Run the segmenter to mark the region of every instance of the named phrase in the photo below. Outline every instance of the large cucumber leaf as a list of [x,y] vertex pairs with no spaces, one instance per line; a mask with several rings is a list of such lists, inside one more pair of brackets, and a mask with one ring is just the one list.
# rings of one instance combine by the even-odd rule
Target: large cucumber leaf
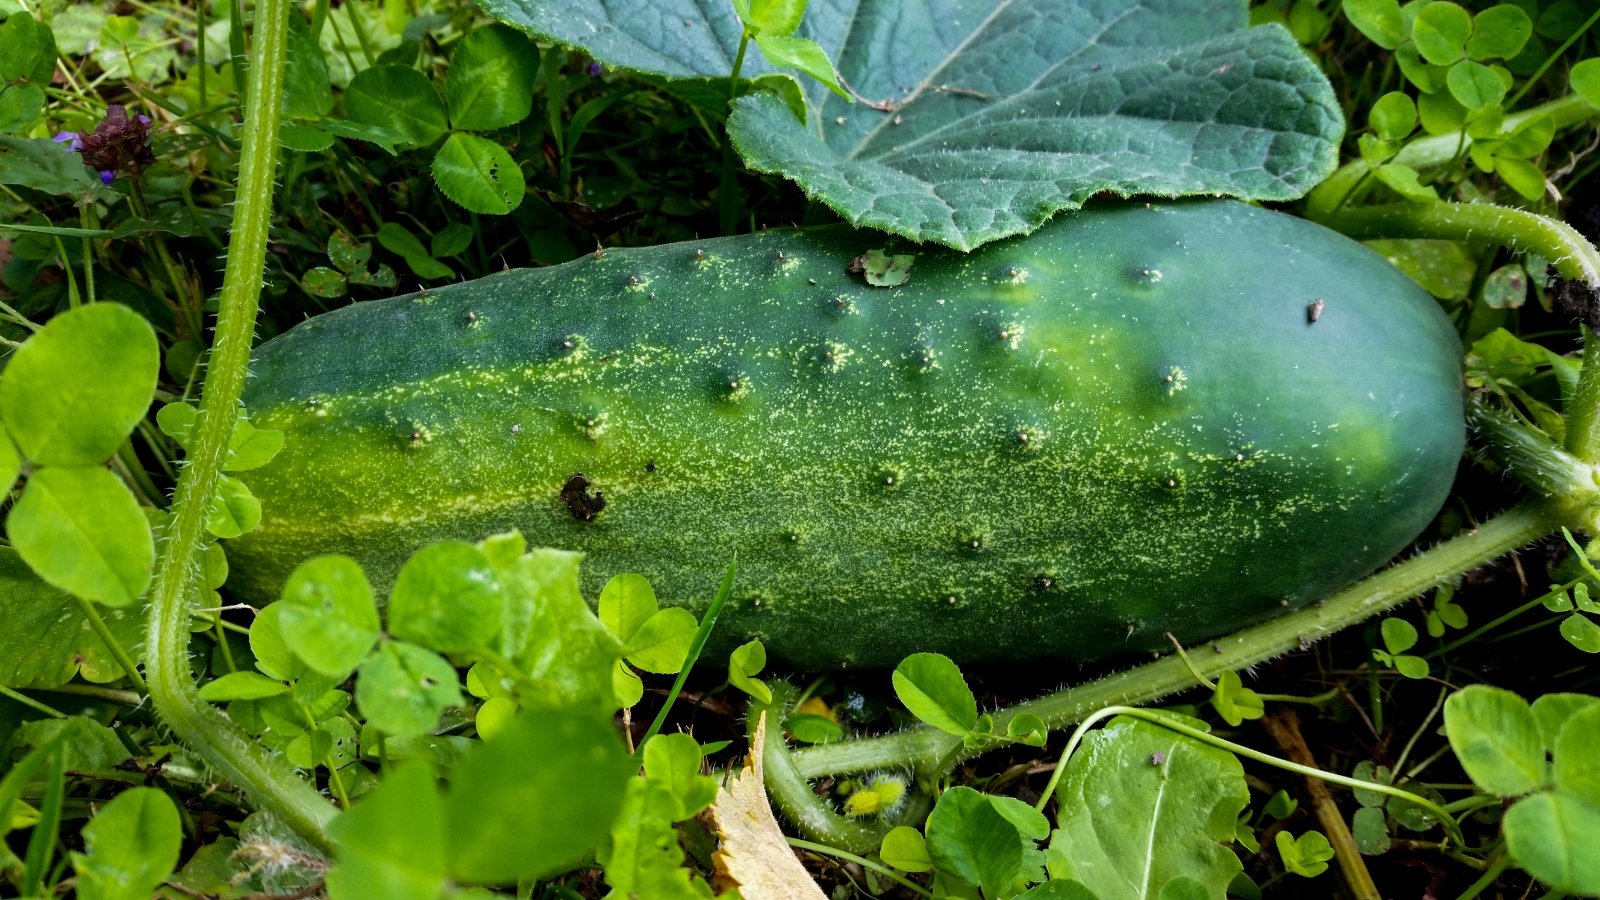
[[[1244,0],[815,0],[798,33],[822,45],[860,102],[848,103],[814,80],[803,85],[810,112],[802,123],[780,97],[759,91],[738,98],[727,125],[734,144],[751,167],[789,177],[850,222],[963,249],[1033,229],[1059,210],[1075,208],[1100,191],[1161,196],[1226,194],[1249,199],[1282,200],[1298,197],[1333,170],[1344,121],[1327,80],[1286,31],[1276,26],[1248,27]],[[700,85],[730,74],[742,30],[727,0],[484,0],[490,14],[542,37],[580,48],[607,66]],[[773,68],[751,46],[741,75],[770,77]]]

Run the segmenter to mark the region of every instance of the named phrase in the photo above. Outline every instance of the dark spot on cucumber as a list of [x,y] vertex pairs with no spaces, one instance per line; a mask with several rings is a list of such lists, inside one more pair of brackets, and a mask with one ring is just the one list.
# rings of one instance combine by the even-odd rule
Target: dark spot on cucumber
[[647,473],[655,473],[657,466],[654,458],[646,460],[644,468]]
[[1312,300],[1306,308],[1307,324],[1315,324],[1320,318],[1325,308],[1325,300],[1318,298]]
[[592,484],[582,473],[574,473],[563,486],[559,495],[574,517],[581,521],[590,521],[608,505],[601,492],[596,490],[592,496],[588,493]]
[[1042,591],[1048,591],[1055,587],[1057,582],[1057,578],[1054,573],[1045,572],[1035,577],[1034,582],[1038,589]]

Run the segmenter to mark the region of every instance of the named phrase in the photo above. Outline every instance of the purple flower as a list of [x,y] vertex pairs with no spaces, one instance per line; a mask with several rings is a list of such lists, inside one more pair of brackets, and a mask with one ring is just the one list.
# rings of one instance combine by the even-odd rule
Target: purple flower
[[121,105],[110,105],[103,121],[88,135],[72,132],[61,132],[54,137],[55,142],[70,143],[70,149],[79,153],[85,165],[97,171],[103,183],[109,185],[119,171],[137,175],[156,161],[149,145],[148,131],[151,120],[142,114],[129,118]]
[[591,78],[599,78],[604,72],[604,67],[597,61],[592,61],[588,64],[587,73]]

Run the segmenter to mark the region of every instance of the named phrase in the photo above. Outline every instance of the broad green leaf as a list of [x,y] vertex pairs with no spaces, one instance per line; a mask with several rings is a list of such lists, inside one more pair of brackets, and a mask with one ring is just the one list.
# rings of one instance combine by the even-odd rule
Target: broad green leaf
[[[39,579],[12,548],[0,548],[0,684],[16,688],[60,686],[80,675],[89,682],[103,683],[117,680],[125,674],[71,596]],[[146,618],[144,607],[136,603],[125,608],[102,610],[102,617],[115,638],[138,662],[140,658]]]
[[1567,721],[1561,729],[1555,742],[1553,771],[1555,785],[1559,791],[1576,798],[1600,811],[1600,767],[1595,766],[1596,748],[1600,748],[1600,706],[1590,706]]
[[1539,696],[1532,704],[1531,708],[1539,725],[1545,748],[1553,749],[1558,735],[1567,722],[1580,713],[1595,707],[1600,707],[1600,698],[1588,695],[1575,693],[1550,693]]
[[470,750],[456,767],[444,814],[449,872],[458,879],[477,882],[501,882],[556,873],[590,853],[610,827],[622,803],[624,792],[638,765],[626,752],[609,716],[577,711],[536,710],[521,714],[492,739]]
[[351,140],[358,140],[376,145],[391,155],[396,155],[401,146],[408,146],[412,143],[407,134],[391,126],[337,119],[324,119],[318,124],[321,129],[336,136]]
[[650,898],[654,900],[712,900],[710,888],[683,866],[684,852],[672,823],[678,808],[676,800],[664,785],[645,779],[631,779],[627,785],[623,804],[597,854],[597,859],[604,867],[606,881],[612,890],[608,896]]
[[290,649],[283,635],[280,621],[287,605],[275,602],[267,605],[258,612],[249,632],[249,643],[258,669],[272,677],[287,681],[295,679],[306,672],[309,668]]
[[81,158],[66,145],[47,138],[25,138],[0,134],[0,184],[22,185],[47,194],[86,198],[100,197],[113,192],[102,184],[95,173],[82,164]]
[[1600,627],[1590,618],[1579,613],[1574,613],[1562,621],[1559,630],[1563,637],[1576,648],[1587,653],[1600,653]]
[[344,296],[348,289],[348,279],[346,275],[328,267],[318,266],[307,271],[302,278],[302,283],[308,293],[318,297],[333,298]]
[[239,671],[226,674],[201,686],[198,693],[201,699],[213,702],[262,699],[287,693],[291,688],[284,682],[251,671]]
[[917,653],[908,657],[897,666],[892,675],[893,687],[902,704],[919,719],[946,733],[963,736],[971,731],[978,718],[976,700],[956,664],[947,657],[936,653]]
[[1405,620],[1391,617],[1383,620],[1380,627],[1381,636],[1386,650],[1391,654],[1400,654],[1413,647],[1418,642],[1418,634],[1414,626]]
[[[1489,274],[1485,279],[1482,291],[1482,300],[1493,309],[1518,309],[1526,302],[1528,290],[1528,280],[1522,267],[1514,264],[1500,267]],[[1448,624],[1457,628],[1465,627],[1465,614],[1460,607],[1452,603],[1447,602],[1435,605],[1441,625]],[[1434,617],[1430,615],[1430,635],[1434,630],[1432,622]],[[1437,634],[1432,635],[1437,638],[1443,634],[1442,626]],[[1543,181],[1542,174],[1538,179],[1542,191]],[[1457,620],[1462,624],[1453,624]]]
[[284,638],[307,665],[319,673],[341,679],[353,671],[367,655],[380,635],[380,623],[372,591],[359,564],[348,556],[324,555],[302,562],[291,574],[284,587],[280,599],[283,606],[280,623]]
[[1415,104],[1409,96],[1397,90],[1383,95],[1372,107],[1368,116],[1369,124],[1381,138],[1391,141],[1404,140],[1417,126],[1417,113]]
[[408,762],[387,773],[380,784],[332,822],[328,833],[337,843],[336,864],[325,877],[330,900],[364,900],[381,897],[390,900],[438,900],[448,878],[443,807],[433,771],[426,762]]
[[363,70],[352,79],[344,95],[345,110],[350,120],[357,124],[371,126],[402,135],[406,144],[418,146],[431,144],[445,133],[448,126],[445,106],[431,81],[417,70],[405,66],[381,64]]
[[300,15],[290,15],[285,60],[283,90],[283,113],[286,118],[318,120],[329,113],[334,104],[325,58],[304,17]]
[[1214,895],[1204,882],[1185,876],[1178,876],[1162,884],[1156,900],[1213,900]]
[[149,524],[130,490],[110,471],[100,468],[41,468],[32,475],[7,519],[7,534],[20,557],[47,582],[59,588],[110,607],[125,607],[142,595],[149,582],[154,561],[154,545]]
[[458,130],[492,130],[515,124],[528,116],[532,108],[533,88],[539,77],[539,57],[537,47],[523,35],[510,28],[498,24],[477,28],[460,41],[452,53],[446,80],[446,96],[451,123]]
[[609,713],[621,706],[612,686],[612,674],[622,649],[616,638],[598,621],[580,593],[578,578],[579,553],[552,549],[536,549],[521,558],[514,570],[502,574],[508,603],[506,638],[507,651],[536,685],[536,692],[525,690],[519,695],[525,705],[601,709]]
[[597,609],[599,620],[625,645],[643,625],[659,608],[659,603],[648,580],[642,576],[634,574],[620,574],[608,580],[602,590],[598,600]]
[[1412,679],[1422,679],[1427,677],[1430,671],[1429,663],[1424,658],[1406,654],[1402,654],[1393,658],[1393,663],[1396,670],[1404,677]]
[[1520,53],[1532,33],[1533,24],[1527,13],[1516,6],[1507,3],[1497,5],[1476,14],[1473,20],[1473,30],[1465,48],[1468,55],[1474,60],[1509,59]]
[[1235,756],[1142,720],[1119,718],[1086,738],[1083,747],[1072,757],[1058,792],[1059,826],[1051,842],[1051,877],[1078,880],[1102,900],[1153,897],[1162,885],[1181,875],[1197,879],[1215,896],[1221,896],[1242,865],[1226,844],[1232,840],[1238,816],[1249,801],[1242,768]]
[[403,258],[414,273],[425,279],[437,279],[453,277],[454,273],[452,269],[432,257],[418,238],[403,226],[393,222],[385,222],[380,227],[376,235],[377,239],[382,246]]
[[1007,723],[1006,734],[1008,739],[1031,746],[1044,747],[1048,737],[1048,729],[1043,719],[1036,715],[1029,713],[1023,713],[1014,717]]
[[1493,69],[1480,63],[1464,60],[1451,66],[1447,74],[1446,82],[1452,96],[1467,109],[1475,110],[1498,105],[1506,96],[1508,85]]
[[844,738],[844,732],[841,726],[834,720],[821,715],[805,713],[791,713],[785,722],[786,727],[796,741],[804,743],[826,743]]
[[1396,49],[1410,37],[1398,0],[1343,0],[1343,11],[1353,25],[1378,46],[1390,50]]
[[368,724],[388,734],[398,736],[414,736],[432,730],[444,709],[464,704],[455,669],[443,658],[427,649],[400,641],[386,641],[361,666],[355,688],[355,699]]
[[1536,790],[1546,783],[1545,748],[1538,722],[1528,704],[1513,692],[1481,685],[1472,685],[1453,694],[1446,700],[1444,711],[1445,728],[1452,748],[1466,772],[1477,785],[1498,796],[1515,796]]
[[648,619],[635,633],[625,646],[624,652],[629,662],[643,670],[659,674],[674,674],[682,669],[699,624],[693,614],[682,608],[671,607],[660,610]]
[[26,81],[38,86],[48,85],[51,81],[56,59],[56,43],[51,27],[35,20],[29,12],[18,11],[10,14],[0,26],[0,82]]
[[1392,844],[1387,825],[1386,816],[1381,807],[1363,806],[1355,811],[1351,825],[1351,832],[1360,853],[1364,855],[1380,855],[1389,851]]
[[1494,167],[1497,174],[1520,195],[1531,202],[1539,201],[1546,194],[1546,180],[1544,172],[1537,166],[1525,160],[1508,158],[1496,158]]
[[293,122],[285,122],[280,127],[280,143],[287,149],[304,153],[318,153],[331,147],[334,142],[334,136],[321,128],[320,124],[316,126],[304,125]]
[[228,456],[222,467],[224,472],[238,472],[251,470],[267,464],[282,448],[285,438],[281,430],[256,428],[241,412],[230,439]]
[[703,757],[700,745],[688,733],[656,734],[643,748],[643,766],[646,777],[665,788],[681,804],[673,816],[673,822],[689,818],[710,805],[716,798],[718,787],[716,779],[699,773]]
[[474,721],[479,737],[485,740],[493,740],[513,720],[518,710],[515,702],[508,697],[493,697],[479,706]]
[[123,305],[103,303],[79,307],[56,316],[12,355],[0,379],[0,416],[23,455],[38,464],[71,466],[98,465],[110,457],[148,410],[159,371],[159,350],[154,330],[142,316]]
[[1593,106],[1600,107],[1600,58],[1591,58],[1580,61],[1572,67],[1569,76],[1572,91]]
[[1418,51],[1427,62],[1437,65],[1448,65],[1462,58],[1465,54],[1466,43],[1472,32],[1472,19],[1470,14],[1460,6],[1448,0],[1434,0],[1421,8],[1412,23],[1412,39]]
[[612,688],[615,700],[622,708],[632,708],[643,698],[643,681],[624,661],[619,659],[615,662],[612,678]]
[[11,134],[24,132],[31,128],[40,118],[45,108],[46,98],[42,89],[35,85],[16,85],[8,86],[0,85],[0,134]]
[[1504,815],[1503,827],[1507,848],[1513,859],[1531,875],[1556,890],[1587,896],[1600,895],[1600,853],[1595,853],[1594,836],[1600,833],[1600,809],[1563,792],[1534,794],[1514,804]]
[[205,527],[214,536],[227,539],[235,538],[255,528],[260,522],[262,515],[261,505],[243,482],[226,475],[219,475]]
[[1270,797],[1263,810],[1268,815],[1277,819],[1286,819],[1298,808],[1298,802],[1292,798],[1283,790],[1279,790]]
[[73,864],[78,876],[77,896],[83,900],[147,900],[178,863],[182,834],[177,807],[165,793],[154,788],[134,787],[119,794],[103,807],[82,830],[87,853],[73,855]]
[[[1427,134],[1440,134],[1453,132],[1462,128],[1467,122],[1469,110],[1457,100],[1452,92],[1446,89],[1442,89],[1436,92],[1422,94],[1418,99],[1419,120]],[[1447,80],[1445,74],[1441,73],[1441,83]]]
[[931,871],[933,867],[933,862],[928,852],[925,840],[921,832],[909,826],[900,825],[893,828],[885,836],[882,842],[879,855],[886,864],[902,871],[916,873]]
[[175,401],[163,405],[157,410],[156,421],[159,429],[182,447],[186,448],[198,417],[198,410],[193,405],[180,401]]
[[1024,836],[1015,824],[997,809],[991,797],[967,787],[957,786],[944,791],[928,818],[926,848],[929,856],[939,870],[983,891],[987,897],[1003,896],[1023,872],[1024,854]]
[[389,630],[397,637],[442,652],[466,651],[488,644],[500,630],[506,605],[499,577],[483,552],[471,544],[452,541],[428,545],[412,556],[398,572],[387,609]]
[[1221,674],[1210,702],[1221,718],[1231,726],[1237,727],[1245,720],[1260,719],[1264,714],[1264,703],[1256,691],[1243,686],[1241,678],[1236,672],[1229,671]]
[[371,259],[371,244],[358,241],[349,234],[341,230],[330,235],[326,248],[329,259],[340,271],[351,273],[364,270]]
[[1334,858],[1333,849],[1324,835],[1316,831],[1307,832],[1296,839],[1285,830],[1277,833],[1275,843],[1286,869],[1303,877],[1314,877],[1326,871],[1328,861]]
[[470,247],[475,236],[473,229],[463,223],[454,222],[433,234],[431,240],[431,252],[433,256],[446,258],[458,255]]
[[1094,893],[1080,883],[1072,880],[1057,880],[1053,879],[1035,887],[1027,892],[1018,896],[1018,900],[1100,900]]
[[3,422],[0,422],[0,494],[8,494],[19,476],[22,462],[20,454],[5,427]]
[[503,147],[491,141],[470,134],[456,133],[451,135],[435,156],[432,171],[437,186],[450,200],[472,212],[497,215],[509,213],[520,205],[526,190],[525,180],[515,161]]
[[818,44],[808,39],[764,33],[756,37],[755,42],[770,64],[781,69],[788,68],[799,69],[827,86],[841,97],[852,99],[839,83],[838,74],[827,54]]
[[729,679],[733,686],[756,698],[764,704],[772,702],[770,688],[754,677],[766,667],[766,654],[764,646],[758,638],[748,642],[735,649],[729,656]]
[[758,30],[762,34],[785,36],[793,34],[801,24],[807,5],[807,0],[747,0],[748,14],[741,12],[746,23]]
[[[739,97],[727,126],[735,147],[753,169],[783,174],[852,223],[964,249],[1033,229],[1059,210],[1075,208],[1101,190],[1171,196],[1222,193],[1264,199],[1297,197],[1333,170],[1344,118],[1324,77],[1281,25],[1247,29],[1247,4],[1181,0],[1134,4],[1019,0],[997,6],[985,0],[938,0],[918,5],[889,0],[844,0],[810,7],[795,36],[813,41],[839,66],[842,79],[863,102],[849,103],[818,82],[804,83],[811,113],[804,123],[781,97],[762,92]],[[583,50],[608,67],[682,80],[727,78],[742,32],[731,5],[678,0],[635,0],[599,5],[581,1],[486,0],[485,9],[508,24]],[[772,64],[750,53],[741,74],[751,79],[772,73]]]
[[[1423,59],[1414,44],[1408,42],[1395,50],[1394,57],[1403,74],[1423,95],[1419,100],[1425,99],[1427,95],[1443,91],[1445,84],[1446,66],[1430,64]],[[1427,121],[1425,116],[1423,121],[1426,128]]]

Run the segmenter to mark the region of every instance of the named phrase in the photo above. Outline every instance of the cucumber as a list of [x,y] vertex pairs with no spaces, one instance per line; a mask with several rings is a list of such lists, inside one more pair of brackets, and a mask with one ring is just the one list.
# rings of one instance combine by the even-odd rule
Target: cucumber
[[[737,587],[715,631],[722,647],[760,637],[772,654],[804,667],[891,666],[913,650],[939,651],[959,660],[1098,657],[1214,637],[1322,596],[1381,565],[1424,528],[1445,498],[1464,444],[1460,342],[1432,299],[1366,247],[1302,220],[1231,201],[1120,205],[1062,216],[1031,235],[966,253],[921,249],[850,228],[794,229],[640,249],[608,249],[557,267],[517,271],[320,315],[259,346],[246,403],[257,425],[286,431],[286,447],[271,465],[243,475],[266,510],[260,528],[232,544],[235,591],[256,602],[271,600],[293,566],[312,553],[350,553],[382,582],[422,543],[519,529],[531,543],[585,551],[586,590],[623,571],[647,575],[664,602],[703,609],[726,562],[738,553]],[[915,256],[905,285],[870,287],[850,263],[874,248]]]

